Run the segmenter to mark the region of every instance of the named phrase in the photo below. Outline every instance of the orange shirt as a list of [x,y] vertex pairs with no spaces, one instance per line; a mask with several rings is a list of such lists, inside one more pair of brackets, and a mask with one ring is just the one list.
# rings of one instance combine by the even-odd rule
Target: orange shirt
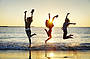
[[46,20],[45,24],[47,28],[52,28],[54,26],[53,23],[48,20]]

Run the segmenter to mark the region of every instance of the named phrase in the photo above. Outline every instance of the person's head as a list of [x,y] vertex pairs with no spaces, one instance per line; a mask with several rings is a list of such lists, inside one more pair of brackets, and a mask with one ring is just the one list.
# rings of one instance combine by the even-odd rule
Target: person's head
[[48,20],[45,21],[48,22]]
[[27,22],[32,22],[32,20],[33,22],[32,17],[27,17]]
[[67,18],[66,17],[65,22],[69,23],[67,22],[69,22],[71,21]]

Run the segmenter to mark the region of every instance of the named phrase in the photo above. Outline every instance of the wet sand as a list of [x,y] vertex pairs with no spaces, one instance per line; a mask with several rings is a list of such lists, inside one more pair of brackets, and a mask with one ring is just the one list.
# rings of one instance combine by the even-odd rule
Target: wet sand
[[64,58],[69,59],[90,59],[90,51],[30,51],[16,50],[0,50],[0,59],[31,59],[29,58],[34,59],[66,59]]

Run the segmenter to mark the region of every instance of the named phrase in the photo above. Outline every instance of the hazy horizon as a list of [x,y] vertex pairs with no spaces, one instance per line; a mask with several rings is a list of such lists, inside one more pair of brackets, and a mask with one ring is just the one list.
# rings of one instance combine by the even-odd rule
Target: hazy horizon
[[[0,26],[1,27],[26,27],[24,26]],[[33,27],[46,27],[44,26],[30,26]],[[68,26],[71,27],[76,27],[74,26]],[[61,27],[60,26],[60,28],[61,28]]]

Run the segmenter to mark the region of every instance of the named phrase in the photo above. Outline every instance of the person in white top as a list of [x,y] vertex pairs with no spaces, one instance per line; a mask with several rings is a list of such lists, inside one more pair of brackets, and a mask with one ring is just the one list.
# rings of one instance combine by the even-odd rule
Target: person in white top
[[73,38],[70,36],[74,36],[72,35],[71,34],[67,36],[67,27],[71,24],[75,25],[77,23],[70,23],[70,20],[67,18],[70,13],[67,13],[65,20],[65,23],[64,21],[62,29],[63,31],[63,39]]
[[25,13],[24,17],[25,25],[25,30],[27,35],[29,39],[29,43],[31,48],[31,39],[30,38],[35,35],[37,34],[33,33],[35,34],[31,34],[31,30],[30,27],[33,20],[33,15],[34,9],[32,9],[31,14],[31,16],[29,18],[28,16],[26,20],[26,12],[28,11],[23,12]]

